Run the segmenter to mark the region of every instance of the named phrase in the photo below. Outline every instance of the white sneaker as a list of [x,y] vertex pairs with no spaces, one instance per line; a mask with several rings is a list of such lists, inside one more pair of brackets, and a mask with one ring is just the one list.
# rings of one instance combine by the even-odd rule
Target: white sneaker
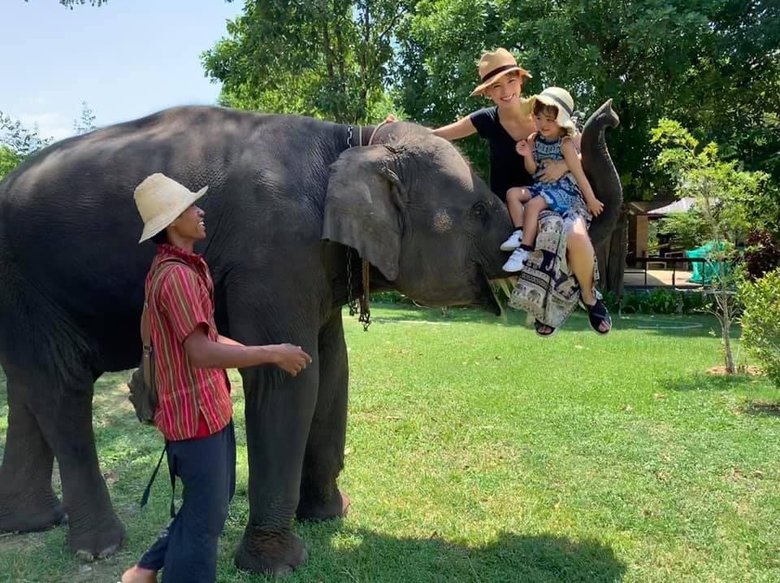
[[513,251],[519,247],[521,243],[522,239],[523,232],[521,228],[517,228],[500,246],[500,250],[505,251]]
[[505,272],[515,272],[520,271],[523,267],[530,254],[528,250],[517,248],[502,267]]

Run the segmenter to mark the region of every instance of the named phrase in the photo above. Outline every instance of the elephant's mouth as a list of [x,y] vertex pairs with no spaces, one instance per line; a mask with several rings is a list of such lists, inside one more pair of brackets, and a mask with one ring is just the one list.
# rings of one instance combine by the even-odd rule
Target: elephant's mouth
[[480,292],[479,297],[479,305],[488,311],[492,312],[495,316],[500,316],[503,310],[500,302],[497,296],[495,287],[499,281],[505,281],[503,280],[495,280],[491,283],[490,281],[482,270],[480,270],[479,277]]

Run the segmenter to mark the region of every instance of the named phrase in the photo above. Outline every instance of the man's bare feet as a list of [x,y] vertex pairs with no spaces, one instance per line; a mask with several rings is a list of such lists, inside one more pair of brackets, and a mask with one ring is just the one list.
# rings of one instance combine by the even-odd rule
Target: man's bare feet
[[152,570],[140,567],[138,565],[134,565],[123,573],[121,580],[121,583],[157,583],[157,572]]

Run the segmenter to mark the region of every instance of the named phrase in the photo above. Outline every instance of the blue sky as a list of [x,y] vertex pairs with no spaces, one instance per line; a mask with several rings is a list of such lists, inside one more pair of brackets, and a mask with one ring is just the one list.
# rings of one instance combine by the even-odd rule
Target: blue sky
[[83,100],[94,110],[98,126],[129,120],[175,105],[215,103],[221,87],[205,78],[199,55],[226,35],[226,21],[240,15],[244,0],[228,3],[223,0],[110,0],[100,8],[87,5],[66,9],[56,0],[0,0],[0,111],[22,121],[28,129],[37,126],[41,135],[59,139],[72,135],[74,122],[81,114]]

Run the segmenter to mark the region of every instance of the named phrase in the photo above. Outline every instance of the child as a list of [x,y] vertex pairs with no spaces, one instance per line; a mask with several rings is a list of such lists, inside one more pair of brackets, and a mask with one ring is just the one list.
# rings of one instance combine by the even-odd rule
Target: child
[[[549,209],[559,214],[566,220],[573,211],[582,210],[583,198],[591,215],[596,217],[603,211],[603,204],[596,198],[583,170],[574,140],[576,130],[571,118],[574,107],[573,99],[567,91],[558,87],[549,87],[540,94],[532,98],[533,116],[537,131],[528,138],[517,142],[516,151],[523,157],[526,170],[534,176],[534,184],[529,187],[514,187],[507,191],[507,203],[511,216],[524,227],[515,231],[501,246],[502,251],[515,250],[502,268],[508,272],[520,271],[534,247],[538,226],[539,215],[542,210]],[[569,171],[558,180],[546,183],[538,181],[538,171],[541,163],[546,160],[564,160]]]

